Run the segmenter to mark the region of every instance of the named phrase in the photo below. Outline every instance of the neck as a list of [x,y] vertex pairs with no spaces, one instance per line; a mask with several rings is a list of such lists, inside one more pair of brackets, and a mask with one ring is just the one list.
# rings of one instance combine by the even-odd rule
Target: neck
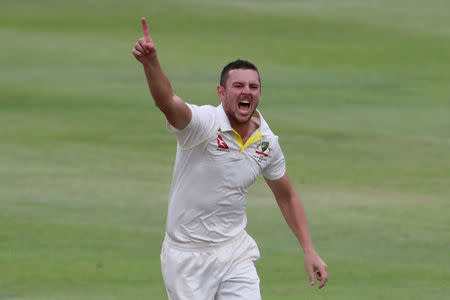
[[240,123],[232,122],[230,119],[230,123],[233,129],[239,134],[241,138],[244,143],[248,140],[258,127],[258,124],[257,124],[252,120],[247,121],[249,122],[244,123]]

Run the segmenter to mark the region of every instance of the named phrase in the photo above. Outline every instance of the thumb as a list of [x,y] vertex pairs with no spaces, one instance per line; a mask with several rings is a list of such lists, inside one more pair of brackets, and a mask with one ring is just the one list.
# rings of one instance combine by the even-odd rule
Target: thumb
[[315,284],[315,278],[313,269],[312,265],[308,264],[306,267],[306,271],[307,271],[310,283],[311,286]]

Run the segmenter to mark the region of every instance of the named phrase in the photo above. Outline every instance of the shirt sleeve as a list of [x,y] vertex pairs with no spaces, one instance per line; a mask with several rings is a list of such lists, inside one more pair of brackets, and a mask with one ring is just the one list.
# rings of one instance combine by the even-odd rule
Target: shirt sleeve
[[167,121],[167,128],[169,132],[173,132],[176,136],[179,144],[182,149],[187,149],[195,146],[201,143],[213,134],[215,129],[215,118],[214,107],[209,105],[199,106],[192,104],[187,104],[190,109],[191,109],[192,115],[191,121],[189,123],[185,128],[180,130],[175,128]]
[[278,137],[276,137],[275,141],[273,144],[270,155],[271,157],[269,162],[264,169],[263,168],[262,175],[267,179],[272,180],[276,180],[281,178],[285,174],[286,170],[286,165],[284,156],[281,148],[278,142]]

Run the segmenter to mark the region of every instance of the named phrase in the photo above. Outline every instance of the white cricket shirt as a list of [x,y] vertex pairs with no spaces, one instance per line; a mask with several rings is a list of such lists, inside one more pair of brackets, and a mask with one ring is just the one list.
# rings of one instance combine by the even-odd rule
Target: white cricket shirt
[[276,135],[274,135],[258,110],[252,119],[260,125],[258,129],[247,141],[244,146],[238,133],[234,131],[221,105],[214,107],[209,105],[201,106],[188,104],[193,114],[189,125],[180,131],[168,124],[168,130],[175,133],[178,141],[176,158],[169,200],[166,230],[169,237],[175,241],[187,243],[221,243],[237,235],[246,227],[247,221],[245,210],[245,204],[248,188],[257,178],[260,173],[266,178],[272,180],[281,178],[285,173],[285,160]]

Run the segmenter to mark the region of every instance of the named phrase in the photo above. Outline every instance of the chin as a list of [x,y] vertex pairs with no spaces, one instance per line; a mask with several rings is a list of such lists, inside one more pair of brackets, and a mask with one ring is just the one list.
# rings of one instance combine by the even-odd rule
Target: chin
[[244,124],[249,122],[251,119],[251,114],[249,117],[241,118],[238,119],[238,123]]

